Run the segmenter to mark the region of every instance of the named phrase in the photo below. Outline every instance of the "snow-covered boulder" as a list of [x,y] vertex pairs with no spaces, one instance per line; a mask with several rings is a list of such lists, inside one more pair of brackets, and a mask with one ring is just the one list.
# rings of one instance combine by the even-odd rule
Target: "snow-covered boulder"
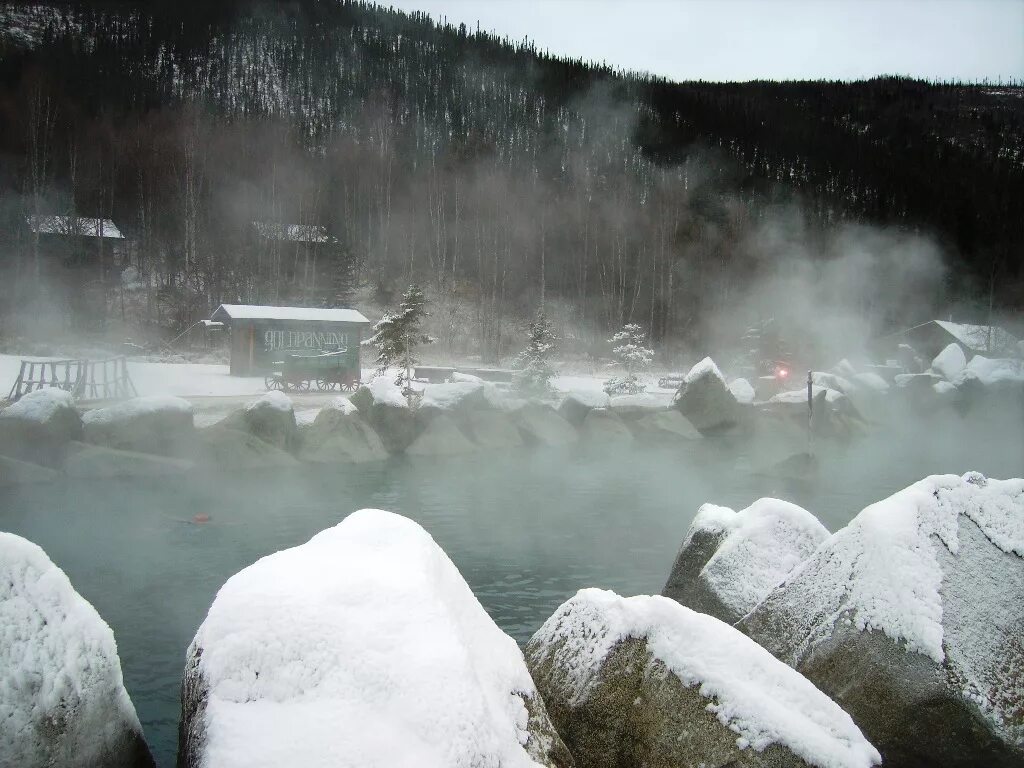
[[247,432],[215,425],[211,427],[197,430],[195,447],[193,455],[197,465],[205,469],[216,472],[225,470],[282,468],[295,466],[299,463],[291,454]]
[[65,448],[62,469],[67,476],[77,478],[87,478],[142,477],[148,476],[181,474],[193,468],[193,461],[161,455],[114,449],[102,446],[72,441]]
[[633,435],[621,418],[609,408],[594,408],[587,413],[580,428],[580,439],[588,448],[601,449],[624,446],[633,443]]
[[425,387],[418,411],[418,418],[425,421],[439,415],[449,415],[462,416],[474,410],[490,409],[491,405],[487,398],[485,385],[480,382],[453,382],[440,384],[430,384]]
[[193,407],[186,399],[170,396],[148,396],[130,399],[105,407],[86,411],[82,417],[85,441],[91,443],[117,449],[162,454],[175,452],[182,441],[186,441],[193,437]]
[[225,582],[189,648],[183,682],[178,765],[184,768],[250,766],[357,766],[364,768],[479,766],[572,766],[572,760],[551,724],[517,644],[492,622],[455,566],[426,531],[411,520],[379,510],[361,510],[302,545],[264,557]]
[[975,381],[988,387],[1004,384],[1015,385],[1024,384],[1024,360],[1008,358],[989,358],[976,354],[957,377],[954,383],[960,385],[966,382]]
[[391,380],[381,375],[370,380],[368,384],[360,387],[351,397],[351,401],[358,409],[360,414],[379,435],[385,447],[390,454],[402,453],[406,449],[417,435],[418,429],[417,420],[400,388]]
[[76,592],[66,576],[37,545],[13,534],[0,532],[0,765],[21,768],[146,768],[155,766],[132,703],[123,685],[121,668],[113,633],[89,602]]
[[300,454],[301,460],[319,463],[362,463],[386,459],[388,454],[381,439],[371,427],[362,420],[356,407],[345,397],[337,397],[319,411],[314,420],[303,432],[302,448]]
[[646,444],[675,444],[688,442],[703,438],[702,434],[676,409],[649,412],[639,418],[626,422],[636,441]]
[[747,407],[741,405],[734,394],[730,391],[720,370],[710,357],[706,357],[690,369],[675,396],[674,405],[702,434],[715,434],[731,431],[745,424],[748,418]]
[[244,431],[282,450],[293,451],[298,447],[298,432],[293,403],[289,397],[280,391],[270,391],[247,404],[245,408],[230,415],[220,426]]
[[527,662],[555,725],[579,764],[595,768],[640,768],[644,766],[691,766],[865,768],[879,763],[879,756],[844,711],[803,677],[729,625],[660,596],[621,597],[609,591],[585,589],[563,604],[530,640],[526,650]]
[[662,594],[684,605],[732,624],[743,617],[795,568],[808,558],[829,535],[827,529],[808,511],[791,503],[763,497],[739,512],[711,504],[701,506],[686,535]]
[[0,455],[0,486],[40,483],[47,483],[56,481],[59,477],[58,473],[53,469],[40,465]]
[[559,414],[575,428],[580,428],[588,413],[595,408],[610,408],[611,400],[608,394],[604,392],[582,390],[584,391],[574,391],[568,394],[563,398],[558,407]]
[[537,403],[528,403],[521,408],[513,412],[512,417],[525,441],[530,445],[553,446],[567,445],[577,441],[579,437],[577,430],[556,411],[549,405]]
[[81,439],[83,430],[81,418],[76,409],[71,394],[58,388],[46,388],[27,393],[16,402],[0,411],[0,454],[40,464],[55,465],[60,462],[63,450],[68,441]]
[[473,443],[483,449],[498,450],[515,448],[523,445],[523,439],[516,424],[507,413],[498,411],[489,411],[471,410],[463,416],[462,423],[464,430]]
[[459,428],[457,423],[452,416],[443,414],[436,416],[429,421],[405,450],[406,455],[417,456],[451,456],[471,454],[476,452],[477,448]]
[[886,380],[876,373],[872,372],[856,373],[853,378],[859,389],[862,393],[866,391],[871,393],[882,394],[888,392],[890,385]]
[[831,372],[848,380],[853,380],[857,374],[857,370],[849,360],[843,357],[832,369]]
[[812,373],[812,386],[820,387],[837,392],[842,395],[849,395],[856,391],[857,387],[852,381],[844,377],[834,373],[817,371]]
[[963,350],[959,344],[951,343],[940,352],[933,360],[931,364],[931,370],[941,376],[948,382],[955,382],[961,373],[967,365],[967,360]]
[[994,766],[1024,765],[1024,564],[1024,480],[990,481],[975,473],[964,476],[933,476],[867,508],[828,540],[737,625],[777,657],[796,668],[843,706],[881,751],[888,765]]
[[737,401],[741,404],[748,405],[753,403],[756,397],[756,393],[754,388],[746,378],[737,378],[730,382],[728,386],[729,390]]

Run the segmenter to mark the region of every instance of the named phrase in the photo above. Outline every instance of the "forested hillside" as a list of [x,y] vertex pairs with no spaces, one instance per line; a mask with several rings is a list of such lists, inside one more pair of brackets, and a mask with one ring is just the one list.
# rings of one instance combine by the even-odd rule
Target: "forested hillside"
[[[425,284],[444,344],[494,360],[510,352],[506,321],[528,317],[542,304],[557,308],[563,334],[599,337],[624,322],[640,322],[660,345],[698,341],[729,305],[747,322],[770,311],[754,305],[749,287],[785,268],[840,280],[850,250],[871,252],[850,307],[870,316],[875,330],[917,320],[933,297],[978,314],[1024,307],[1024,87],[929,83],[898,77],[854,83],[674,83],[538,53],[531,45],[358,3],[305,1],[288,4],[215,3],[187,13],[169,4],[121,3],[6,4],[0,7],[0,177],[4,320],[9,333],[21,332],[34,302],[60,294],[61,281],[101,299],[63,316],[66,323],[103,330],[114,322],[145,327],[151,336],[173,334],[223,301],[330,305],[363,296],[386,305],[413,279]],[[55,272],[26,217],[52,214],[110,218],[125,236],[124,250]],[[323,227],[323,243],[290,243],[253,235],[253,222]],[[923,302],[875,301],[871,293],[919,285]]]

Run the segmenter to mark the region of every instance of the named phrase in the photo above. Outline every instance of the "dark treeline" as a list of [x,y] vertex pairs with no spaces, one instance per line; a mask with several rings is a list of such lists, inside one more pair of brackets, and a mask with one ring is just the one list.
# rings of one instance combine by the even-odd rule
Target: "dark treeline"
[[[442,343],[492,359],[509,353],[505,320],[527,318],[541,305],[557,307],[563,335],[602,334],[624,322],[640,322],[660,344],[698,339],[721,307],[749,300],[749,287],[793,255],[827,264],[849,246],[851,225],[885,227],[871,279],[882,283],[915,248],[913,235],[932,237],[950,268],[940,297],[987,312],[1024,306],[1024,90],[1018,85],[936,84],[894,77],[854,83],[677,83],[538,53],[531,44],[360,3],[303,1],[284,4],[143,2],[0,5],[0,194],[3,321],[10,333],[22,333],[43,300],[62,305],[65,325],[102,329],[120,321],[166,337],[224,301],[336,305],[358,295],[386,305],[414,278],[427,286]],[[29,216],[111,218],[127,239],[116,249],[54,259],[45,237],[24,225]],[[881,307],[862,294],[853,306],[883,325],[919,320],[906,302]],[[262,236],[252,222],[299,225],[326,236],[296,243]]]

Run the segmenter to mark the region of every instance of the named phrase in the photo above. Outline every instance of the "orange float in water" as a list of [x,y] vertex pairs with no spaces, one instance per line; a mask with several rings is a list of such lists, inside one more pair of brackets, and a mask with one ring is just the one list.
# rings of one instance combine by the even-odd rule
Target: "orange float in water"
[[192,522],[199,524],[204,524],[210,522],[210,516],[204,513],[199,513],[192,518]]

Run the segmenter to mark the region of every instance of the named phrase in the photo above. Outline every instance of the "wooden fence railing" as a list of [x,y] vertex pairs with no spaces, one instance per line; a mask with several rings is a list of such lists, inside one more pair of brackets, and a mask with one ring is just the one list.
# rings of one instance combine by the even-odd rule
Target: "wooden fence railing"
[[8,396],[8,400],[15,401],[29,392],[48,387],[55,387],[71,392],[76,399],[90,400],[99,399],[119,399],[138,396],[128,371],[126,358],[122,356],[103,360],[72,360],[44,361],[22,360],[18,377]]

